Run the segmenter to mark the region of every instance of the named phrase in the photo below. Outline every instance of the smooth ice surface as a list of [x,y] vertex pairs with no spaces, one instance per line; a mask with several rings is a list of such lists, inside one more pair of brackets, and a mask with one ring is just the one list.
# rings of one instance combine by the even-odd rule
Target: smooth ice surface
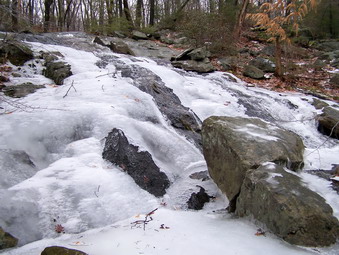
[[[7,157],[0,157],[1,164],[11,167],[17,178],[0,180],[0,226],[19,238],[21,245],[31,242],[23,247],[5,251],[1,254],[39,254],[47,245],[62,245],[79,249],[92,254],[221,254],[311,254],[315,252],[288,245],[269,233],[265,236],[255,236],[257,229],[248,219],[234,219],[223,210],[229,202],[211,180],[205,181],[190,179],[192,173],[208,170],[203,156],[197,148],[171,126],[158,109],[152,97],[135,87],[132,79],[121,77],[115,66],[117,61],[126,65],[135,65],[147,68],[159,76],[180,99],[183,105],[189,107],[202,121],[211,115],[258,117],[295,132],[301,136],[307,148],[305,153],[306,169],[330,169],[332,164],[339,164],[339,146],[337,141],[323,136],[317,132],[314,117],[318,112],[311,106],[312,98],[304,95],[276,93],[256,88],[247,88],[243,82],[232,82],[222,73],[216,72],[205,76],[179,71],[169,66],[159,65],[152,60],[119,55],[98,47],[97,52],[87,52],[61,46],[31,43],[36,53],[40,51],[59,51],[65,57],[61,60],[71,64],[73,75],[66,79],[64,86],[52,86],[53,82],[41,76],[37,67],[37,74],[27,66],[27,79],[46,85],[46,88],[17,101],[22,106],[19,110],[1,102],[2,111],[13,113],[0,115],[0,152],[25,151],[35,166],[33,170],[25,162],[13,167]],[[171,181],[171,185],[163,199],[158,199],[138,187],[131,178],[117,167],[103,160],[101,156],[105,137],[114,128],[122,129],[131,143],[150,152],[155,162]],[[305,182],[314,190],[322,195],[333,208],[335,215],[339,218],[339,199],[329,187],[329,182],[307,174],[300,174]],[[197,185],[204,187],[209,195],[216,197],[214,201],[206,204],[203,210],[198,212],[187,211],[186,203],[192,193],[200,190]],[[145,231],[140,228],[132,228],[130,223],[138,219],[134,215],[145,214],[158,207],[162,208],[154,214],[154,220],[148,224]],[[104,55],[111,59],[103,69],[95,65]],[[321,254],[337,254],[338,247],[334,246],[327,249],[320,249]],[[66,234],[58,234],[54,229],[60,223],[65,229]],[[73,34],[65,34],[65,39],[71,39]],[[160,230],[161,223],[170,228]],[[22,168],[31,170],[20,175]],[[21,80],[14,80],[14,84],[19,84]]]

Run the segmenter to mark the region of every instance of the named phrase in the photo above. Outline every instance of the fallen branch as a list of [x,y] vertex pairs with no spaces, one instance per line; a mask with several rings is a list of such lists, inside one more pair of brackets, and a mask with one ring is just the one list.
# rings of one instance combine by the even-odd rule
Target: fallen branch
[[71,85],[64,96],[62,97],[65,98],[67,96],[71,88],[73,87],[74,91],[77,92],[76,88],[74,86],[74,80],[73,80]]

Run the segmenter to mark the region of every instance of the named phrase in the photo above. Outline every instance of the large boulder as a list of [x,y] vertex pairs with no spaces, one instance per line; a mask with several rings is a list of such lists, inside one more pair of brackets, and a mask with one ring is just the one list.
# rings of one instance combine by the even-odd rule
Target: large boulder
[[165,195],[166,191],[170,184],[170,183],[165,173],[161,172],[158,166],[154,162],[150,153],[146,151],[139,151],[139,147],[129,143],[129,141],[121,130],[115,128],[107,135],[105,145],[103,152],[103,158],[119,166],[122,170],[127,172],[141,188],[158,197]]
[[194,71],[200,73],[207,73],[215,71],[214,67],[211,63],[209,59],[210,55],[211,55],[209,51],[207,51],[205,47],[201,47],[203,48],[198,48],[196,49],[190,48],[182,52],[176,56],[171,58],[172,65],[175,67],[183,69],[187,71]]
[[10,234],[6,232],[0,227],[0,250],[9,248],[14,247],[17,245],[18,241],[18,239],[14,237]]
[[17,66],[21,66],[26,62],[33,59],[34,57],[32,50],[31,50],[27,44],[18,41],[12,40],[8,40],[10,41],[4,41],[0,43],[0,63],[4,61],[1,61],[1,59],[5,59],[4,60],[8,59],[12,64]]
[[323,109],[323,113],[317,117],[318,121],[318,131],[325,135],[329,136],[333,138],[339,139],[339,110],[328,106]]
[[72,75],[71,69],[70,65],[69,65],[64,62],[56,62],[52,61],[54,62],[46,62],[45,64],[46,68],[43,73],[44,73],[45,76],[51,79],[58,85],[63,85],[64,79]]
[[256,67],[261,70],[265,72],[275,72],[275,68],[276,68],[275,64],[270,60],[265,58],[259,57],[250,61],[249,64]]
[[121,54],[125,54],[129,55],[136,56],[136,55],[133,51],[129,46],[128,44],[122,41],[114,40],[116,41],[111,41],[109,46],[108,47],[114,52]]
[[183,61],[172,61],[172,65],[175,67],[183,69],[186,71],[194,71],[200,73],[207,73],[215,71],[215,69],[208,59],[206,59],[206,61],[185,60]]
[[149,39],[145,33],[135,30],[133,30],[131,35],[133,39],[138,40],[147,40]]
[[257,220],[265,224],[268,229],[291,244],[306,246],[327,246],[335,243],[339,233],[339,222],[332,214],[332,208],[327,204],[323,198],[303,185],[299,177],[286,171],[282,167],[272,163],[268,163],[258,168],[247,171],[244,181],[241,188],[241,192],[237,200],[236,215],[241,217],[246,216],[252,216]]
[[59,246],[51,246],[46,248],[42,251],[41,255],[87,255],[87,254],[81,251],[73,249],[71,249]]
[[265,73],[260,69],[252,65],[246,65],[244,69],[243,74],[244,76],[249,77],[255,79],[263,79],[265,77]]
[[202,128],[203,151],[207,164],[210,175],[217,185],[227,196],[230,202],[229,211],[235,211],[236,200],[247,171],[258,167],[265,162],[274,162],[280,165],[285,166],[295,171],[303,166],[303,158],[304,146],[302,140],[293,132],[282,129],[256,118],[224,117],[218,117],[214,116],[204,120]]

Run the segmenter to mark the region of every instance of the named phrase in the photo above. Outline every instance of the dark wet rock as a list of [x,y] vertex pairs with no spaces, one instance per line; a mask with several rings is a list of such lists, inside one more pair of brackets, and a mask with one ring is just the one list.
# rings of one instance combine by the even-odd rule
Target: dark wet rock
[[273,164],[266,164],[256,169],[252,169],[247,171],[242,185],[240,194],[237,200],[236,215],[241,217],[246,216],[252,216],[257,220],[265,224],[268,229],[281,238],[290,243],[296,245],[316,247],[319,246],[328,246],[335,243],[339,234],[339,222],[333,215],[332,209],[321,196],[304,186],[299,177],[284,170],[283,167]]
[[330,80],[330,83],[334,85],[334,86],[339,88],[339,74],[335,74]]
[[59,246],[49,246],[51,247],[47,247],[42,251],[41,255],[87,255],[87,254],[81,251],[73,249],[71,249]]
[[136,40],[147,40],[149,39],[145,33],[135,30],[133,30],[132,33],[132,38]]
[[303,166],[303,158],[304,146],[302,140],[295,133],[277,127],[255,118],[248,118],[218,117],[214,116],[207,119],[203,122],[202,133],[204,157],[207,163],[210,176],[218,186],[226,195],[230,202],[230,211],[234,211],[236,200],[247,171],[256,168],[265,162],[274,162],[280,165],[285,166],[295,171],[299,169]]
[[32,93],[36,92],[36,90],[43,88],[45,88],[45,86],[41,85],[35,85],[29,82],[19,85],[7,86],[4,88],[2,90],[6,96],[12,97],[15,98],[19,98],[24,97]]
[[252,65],[248,65],[246,66],[245,67],[243,73],[244,76],[249,77],[255,79],[263,79],[265,75],[265,73],[263,71]]
[[225,57],[227,58],[222,58],[218,60],[218,62],[221,66],[223,71],[235,71],[237,69],[237,65],[238,61],[236,57]]
[[136,55],[133,51],[128,44],[122,41],[111,41],[109,47],[113,52],[121,54],[125,54],[129,55],[136,56]]
[[202,181],[206,181],[210,179],[207,169],[206,171],[202,171],[193,173],[189,176],[191,179],[201,180]]
[[320,100],[316,98],[314,98],[312,104],[316,109],[322,109],[328,106],[330,105],[322,100]]
[[250,65],[254,66],[261,70],[265,72],[275,72],[275,67],[276,67],[274,63],[270,60],[265,58],[259,57],[250,61],[249,64]]
[[13,236],[9,233],[5,232],[0,226],[0,250],[15,247],[17,245],[18,241],[18,239]]
[[174,94],[172,89],[168,88],[161,79],[161,78],[149,70],[136,65],[117,65],[117,69],[121,71],[121,76],[132,78],[134,82],[134,85],[144,92],[150,94],[154,99],[160,111],[170,122],[173,127],[193,141],[198,148],[201,149],[201,137],[200,133],[201,129],[201,121],[190,109],[182,105],[180,99]]
[[93,42],[98,44],[102,46],[105,46],[106,48],[107,45],[100,37],[96,36],[93,41]]
[[215,71],[215,70],[214,66],[210,63],[208,59],[205,60],[207,61],[196,61],[192,60],[176,61],[172,61],[172,64],[174,67],[183,69],[186,71],[194,71],[200,73],[207,73]]
[[137,185],[157,197],[165,195],[167,188],[171,185],[165,173],[161,172],[158,166],[154,162],[150,153],[146,151],[139,151],[139,147],[131,144],[121,130],[117,129],[113,129],[106,138],[105,146],[103,152],[103,158],[118,166],[133,178]]
[[188,209],[199,210],[203,209],[204,205],[210,201],[211,196],[208,195],[203,187],[200,187],[200,189],[198,193],[192,193],[190,198],[187,203],[188,207]]
[[43,73],[46,77],[51,79],[58,85],[63,85],[65,79],[70,76],[72,75],[71,68],[72,67],[68,64],[64,62],[46,62],[45,64],[46,68]]
[[332,107],[325,107],[322,114],[317,117],[318,121],[318,131],[323,134],[329,136],[333,138],[339,139],[339,110],[336,109]]
[[8,59],[13,65],[20,66],[24,65],[24,63],[34,58],[33,52],[32,51],[27,44],[17,41],[13,40],[9,40],[7,41],[2,41],[0,44],[0,59]]

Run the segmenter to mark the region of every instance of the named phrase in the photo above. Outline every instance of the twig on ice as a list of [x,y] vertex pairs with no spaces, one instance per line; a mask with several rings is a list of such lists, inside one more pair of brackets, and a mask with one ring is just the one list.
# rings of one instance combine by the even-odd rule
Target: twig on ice
[[157,208],[151,211],[152,212],[147,213],[144,220],[138,220],[131,223],[132,225],[133,223],[132,227],[134,227],[138,225],[143,224],[143,230],[145,231],[146,224],[154,219],[150,216],[155,213],[156,209],[157,210],[159,209]]
[[74,91],[77,92],[76,88],[74,86],[74,80],[73,80],[71,85],[64,96],[62,97],[65,98],[67,96],[71,88],[73,87]]

